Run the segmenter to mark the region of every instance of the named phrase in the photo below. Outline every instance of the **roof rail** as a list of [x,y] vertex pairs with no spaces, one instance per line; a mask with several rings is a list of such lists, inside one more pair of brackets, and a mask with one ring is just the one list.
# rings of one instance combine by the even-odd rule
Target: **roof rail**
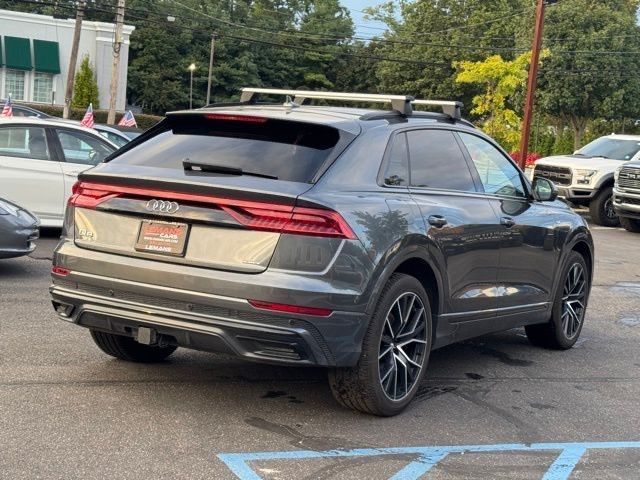
[[457,120],[459,120],[462,118],[461,111],[464,103],[457,101],[451,101],[429,100],[415,100],[411,102],[414,105],[423,105],[435,107],[441,107],[443,112],[444,113]]
[[441,107],[444,113],[457,120],[461,118],[461,109],[463,105],[461,102],[447,101],[423,100],[415,100],[411,95],[390,95],[335,92],[260,88],[242,88],[240,101],[243,103],[250,103],[255,102],[257,96],[261,94],[272,95],[279,95],[292,97],[297,104],[301,104],[307,99],[319,99],[345,101],[360,102],[385,103],[391,103],[392,109],[403,115],[410,116],[413,111],[412,104],[419,105],[425,105]]

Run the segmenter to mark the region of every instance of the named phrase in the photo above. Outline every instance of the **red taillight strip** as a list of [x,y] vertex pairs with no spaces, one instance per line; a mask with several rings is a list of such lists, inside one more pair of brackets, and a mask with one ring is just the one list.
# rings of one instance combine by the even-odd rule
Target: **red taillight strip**
[[186,193],[146,188],[141,188],[113,185],[104,185],[87,182],[78,182],[73,189],[73,194],[69,201],[71,205],[88,208],[94,208],[104,201],[120,196],[128,196],[177,200],[214,205],[220,208],[230,215],[241,224],[251,229],[305,235],[353,239],[357,238],[354,232],[343,218],[335,211],[317,208],[296,207],[289,205],[231,199],[198,194]]
[[249,115],[229,114],[218,113],[214,114],[209,114],[205,115],[206,119],[213,120],[232,121],[237,122],[249,123],[258,124],[262,124],[266,123],[268,119],[264,117],[254,116]]
[[60,276],[68,276],[71,272],[71,270],[63,267],[57,266],[53,266],[51,272],[52,274]]
[[327,317],[331,315],[333,311],[329,309],[312,307],[308,307],[285,304],[276,303],[254,300],[247,300],[254,308],[281,312],[315,316],[323,317]]

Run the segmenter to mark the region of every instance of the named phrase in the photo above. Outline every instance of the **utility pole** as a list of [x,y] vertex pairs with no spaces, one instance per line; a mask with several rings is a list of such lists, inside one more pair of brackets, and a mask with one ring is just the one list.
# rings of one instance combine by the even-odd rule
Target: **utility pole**
[[528,152],[528,147],[530,135],[536,86],[537,86],[537,77],[542,40],[544,25],[544,19],[545,5],[554,3],[558,0],[538,0],[536,11],[535,27],[532,51],[532,57],[528,75],[527,91],[524,112],[520,149],[519,164],[522,169],[524,169]]
[[212,79],[212,72],[214,56],[215,46],[215,32],[211,36],[210,59],[209,64],[208,81],[206,101],[206,105],[210,105],[210,99]]
[[75,75],[81,30],[86,5],[86,1],[80,1],[77,5],[74,32],[70,57],[68,71],[65,94],[64,101],[63,118],[68,119],[69,117],[74,85]]
[[125,4],[125,0],[118,0],[116,15],[115,36],[113,46],[113,57],[112,72],[110,88],[110,99],[107,123],[111,125],[115,124],[115,113],[118,85],[118,73],[119,68],[120,52],[122,44],[122,35],[124,18]]

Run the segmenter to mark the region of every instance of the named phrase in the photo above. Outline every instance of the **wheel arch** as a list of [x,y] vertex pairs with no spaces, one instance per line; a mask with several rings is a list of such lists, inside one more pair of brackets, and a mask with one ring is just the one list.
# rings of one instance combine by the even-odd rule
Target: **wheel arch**
[[444,280],[435,262],[429,255],[427,250],[422,246],[414,245],[397,253],[387,261],[377,278],[369,296],[366,311],[369,314],[373,313],[381,291],[394,273],[401,273],[412,276],[420,282],[429,296],[432,316],[432,334],[435,335],[438,315],[441,311],[445,301],[445,285]]

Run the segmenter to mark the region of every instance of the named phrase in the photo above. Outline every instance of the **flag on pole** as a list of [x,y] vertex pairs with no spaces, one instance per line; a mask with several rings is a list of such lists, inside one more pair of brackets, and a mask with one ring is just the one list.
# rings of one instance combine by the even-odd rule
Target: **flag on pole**
[[12,105],[10,96],[8,96],[5,103],[1,113],[0,117],[13,117]]
[[93,128],[95,123],[94,120],[92,104],[90,102],[90,104],[81,122],[79,123],[84,126],[89,128]]
[[121,119],[118,124],[119,126],[130,127],[137,127],[137,123],[131,110],[127,110]]

